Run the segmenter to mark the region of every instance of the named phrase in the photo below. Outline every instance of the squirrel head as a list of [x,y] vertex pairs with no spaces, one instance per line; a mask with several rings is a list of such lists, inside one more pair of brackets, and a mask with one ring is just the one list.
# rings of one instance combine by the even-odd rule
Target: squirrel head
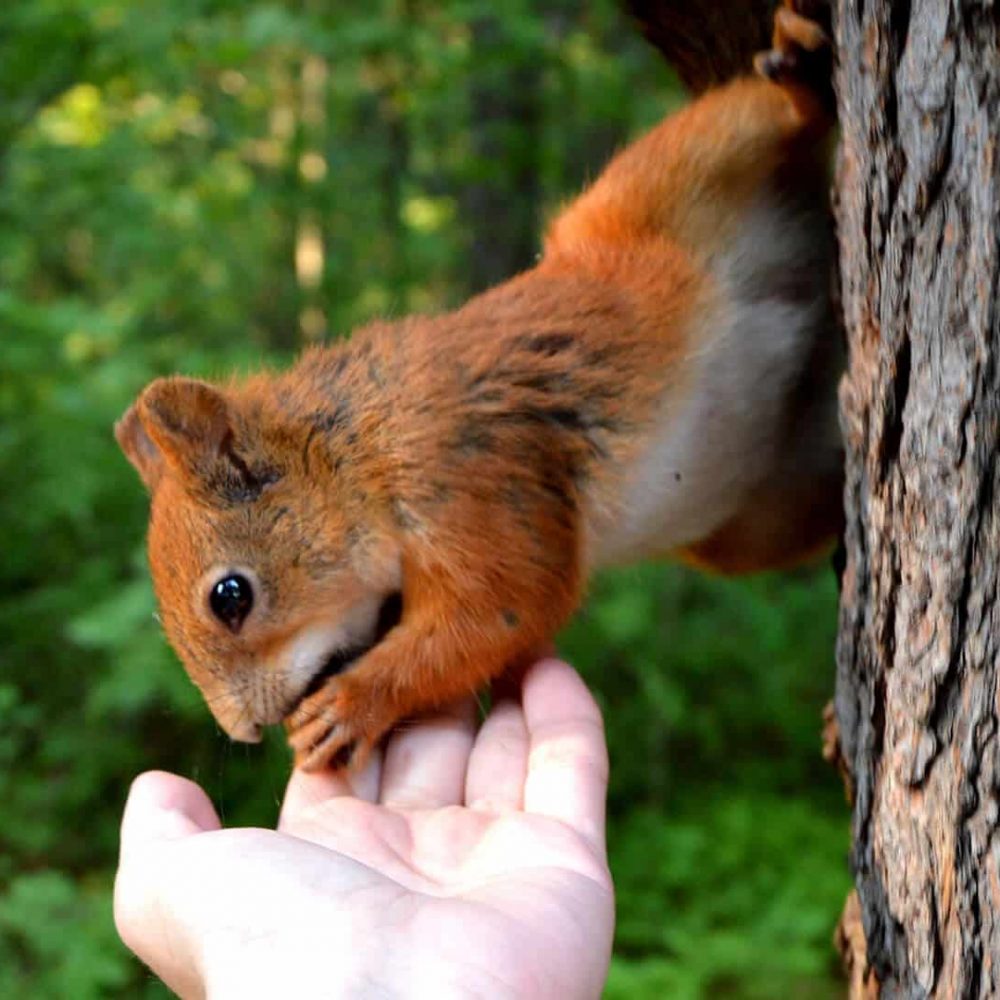
[[391,532],[375,524],[350,462],[340,460],[333,445],[308,417],[297,418],[281,409],[266,375],[239,386],[222,388],[188,378],[157,379],[144,390],[114,428],[117,440],[152,495],[147,552],[164,630],[221,727],[235,739],[258,741],[261,726],[282,721],[306,695],[371,647],[399,620],[400,554]]

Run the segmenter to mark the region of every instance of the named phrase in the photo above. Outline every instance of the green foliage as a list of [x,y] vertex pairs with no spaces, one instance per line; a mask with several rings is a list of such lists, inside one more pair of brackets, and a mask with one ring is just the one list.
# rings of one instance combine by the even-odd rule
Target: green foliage
[[615,775],[611,801],[613,813],[643,798],[665,803],[696,774],[700,780],[758,787],[796,794],[811,786],[819,796],[839,795],[818,752],[821,707],[831,688],[835,593],[832,574],[823,570],[738,581],[706,577],[678,567],[646,565],[606,574],[595,584],[589,605],[563,636],[562,650],[592,681],[605,709]]
[[783,991],[794,997],[823,998],[841,994],[831,946],[833,924],[847,892],[848,829],[842,795],[819,753],[820,711],[831,685],[835,595],[831,573],[818,571],[737,581],[708,578],[677,567],[643,566],[602,576],[586,609],[562,636],[561,649],[591,682],[604,708],[612,763],[609,845],[618,901],[616,957],[607,991],[609,997],[773,997]]
[[813,804],[764,794],[719,790],[713,798],[694,802],[665,822],[662,813],[637,809],[612,829],[611,854],[620,902],[615,964],[608,988],[608,997],[663,996],[675,997],[730,996],[766,999],[783,993],[797,997],[833,997],[843,992],[831,978],[833,966],[831,917],[843,903],[845,892],[842,864],[846,851],[846,829],[842,817],[817,810]]
[[[0,6],[0,520],[0,802],[0,996],[70,997],[163,995],[115,941],[109,903],[119,812],[132,775],[151,766],[175,769],[204,783],[230,822],[273,822],[289,759],[278,736],[251,750],[224,742],[160,635],[141,550],[147,501],[110,435],[110,425],[148,378],[174,371],[214,374],[285,362],[305,341],[342,333],[378,314],[445,308],[492,276],[529,263],[541,221],[625,139],[680,100],[666,74],[607,0],[444,4],[423,0],[322,3],[248,0],[35,0]],[[706,579],[675,567],[645,567],[604,576],[561,646],[597,689],[607,713],[613,768],[611,845],[619,892],[618,952],[608,996],[826,996],[836,991],[827,941],[846,887],[846,823],[834,777],[818,758],[819,711],[832,686],[833,588],[827,572],[735,582]]]
[[41,871],[16,876],[10,880],[0,901],[0,994],[12,997],[20,996],[98,998],[123,989],[134,979],[134,970],[116,940],[114,932],[107,919],[107,902],[110,890],[109,878],[73,880],[55,871]]

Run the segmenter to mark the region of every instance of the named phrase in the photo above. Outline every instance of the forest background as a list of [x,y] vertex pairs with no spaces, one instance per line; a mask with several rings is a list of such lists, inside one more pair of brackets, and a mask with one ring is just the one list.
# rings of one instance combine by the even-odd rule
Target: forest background
[[[119,814],[131,776],[149,767],[169,768],[204,783],[229,824],[272,824],[289,764],[279,733],[258,748],[228,744],[159,634],[144,560],[145,495],[111,437],[111,425],[146,380],[175,371],[208,376],[286,363],[302,345],[340,336],[370,318],[444,309],[532,262],[544,220],[621,145],[685,99],[667,69],[610,0],[508,0],[504,3],[357,0],[10,0],[0,10],[0,997],[164,997],[165,991],[116,942],[109,907]],[[836,589],[829,567],[739,581],[711,580],[667,564],[606,573],[558,645],[593,686],[606,713],[612,760],[610,848],[618,895],[618,929],[608,997],[835,997],[843,992],[830,937],[848,888],[848,812],[835,775],[819,758],[820,713],[832,688]]]

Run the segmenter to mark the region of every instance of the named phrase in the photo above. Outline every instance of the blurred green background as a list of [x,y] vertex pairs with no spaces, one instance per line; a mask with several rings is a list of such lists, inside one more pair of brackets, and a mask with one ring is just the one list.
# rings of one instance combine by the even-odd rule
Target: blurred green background
[[[227,744],[159,634],[142,552],[147,499],[110,437],[111,424],[147,379],[174,371],[212,375],[287,361],[304,342],[339,336],[371,317],[447,307],[532,261],[545,217],[604,162],[610,151],[683,99],[670,75],[609,0],[508,0],[503,4],[422,0],[277,0],[11,0],[0,7],[0,525],[0,997],[138,997],[165,993],[117,944],[109,912],[118,815],[131,776],[151,766],[173,769],[205,783],[229,823],[273,823],[289,760],[278,736],[259,749]],[[660,565],[603,576],[560,646],[593,684],[606,710],[613,766],[610,837],[620,916],[608,997],[830,997],[842,994],[830,937],[846,892],[847,812],[837,780],[819,756],[820,709],[832,687],[835,592],[829,569],[731,583]]]

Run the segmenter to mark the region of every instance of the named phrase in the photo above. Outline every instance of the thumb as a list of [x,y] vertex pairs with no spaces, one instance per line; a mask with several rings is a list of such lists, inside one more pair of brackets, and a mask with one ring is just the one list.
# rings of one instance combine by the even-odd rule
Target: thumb
[[127,799],[120,833],[121,861],[125,862],[129,856],[156,846],[158,842],[176,840],[199,833],[220,829],[221,825],[215,810],[203,789],[193,782],[168,772],[151,771],[140,775],[133,782]]
[[166,772],[148,772],[135,779],[128,795],[121,827],[119,866],[115,881],[114,914],[117,930],[124,943],[144,961],[177,993],[184,997],[203,996],[201,976],[196,971],[199,960],[195,941],[179,927],[165,925],[171,922],[162,904],[164,877],[178,860],[171,848],[183,840],[221,828],[218,816],[204,791],[193,782]]

